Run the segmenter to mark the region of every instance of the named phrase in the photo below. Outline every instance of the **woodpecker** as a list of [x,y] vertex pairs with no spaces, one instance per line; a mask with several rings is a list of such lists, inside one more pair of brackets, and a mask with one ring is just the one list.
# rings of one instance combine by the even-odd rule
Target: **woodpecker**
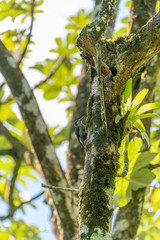
[[85,117],[82,117],[82,118],[75,121],[74,123],[75,129],[75,133],[78,140],[82,147],[85,147],[84,140],[85,142],[86,136],[86,128],[82,121],[82,119]]
[[107,65],[103,62],[102,61],[102,65],[101,70],[105,77],[105,84],[109,83],[110,81],[114,82],[113,75],[112,77],[112,72]]

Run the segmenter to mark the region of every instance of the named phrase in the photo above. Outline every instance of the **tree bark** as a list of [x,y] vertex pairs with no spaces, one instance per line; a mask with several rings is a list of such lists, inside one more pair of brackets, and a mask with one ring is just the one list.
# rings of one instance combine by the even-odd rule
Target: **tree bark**
[[[20,70],[15,60],[7,50],[1,41],[0,43],[0,70],[5,78],[19,107],[31,140],[32,145],[43,170],[45,177],[47,183],[51,185],[67,187],[69,186],[64,174],[63,170],[62,170],[56,155],[55,150],[47,129],[32,91],[25,77]],[[59,220],[61,225],[61,235],[64,240],[72,239],[75,235],[78,225],[74,209],[73,210],[72,200],[75,196],[73,193],[64,191],[51,191],[52,197],[60,218]]]
[[[80,198],[80,205],[81,227],[78,239],[110,239],[110,228],[113,209],[112,209],[115,178],[117,173],[118,165],[118,148],[120,145],[124,128],[124,121],[117,125],[115,123],[115,117],[120,113],[120,103],[126,81],[131,77],[148,61],[156,54],[160,51],[160,21],[160,12],[154,17],[137,33],[127,38],[120,38],[114,41],[108,41],[104,39],[100,40],[101,37],[104,32],[104,26],[103,24],[108,22],[108,18],[103,16],[103,11],[100,11],[98,19],[91,24],[86,26],[82,31],[78,39],[77,44],[79,48],[82,52],[82,56],[86,58],[88,63],[97,71],[91,83],[91,94],[88,102],[87,123],[87,136],[86,149],[85,170],[84,181],[81,189]],[[102,85],[106,82],[104,78],[100,87],[97,76],[98,72],[97,66],[94,59],[96,54],[96,45],[98,41],[101,46],[102,54],[102,60],[110,69],[114,67],[118,73],[114,77],[114,83],[110,82],[103,87]],[[99,89],[103,89],[105,109],[107,122],[107,132],[104,126],[104,119],[102,119],[102,96]],[[114,3],[102,1],[102,8],[111,16],[111,12],[109,10],[113,11],[112,7],[109,5]],[[150,37],[152,33],[153,38]]]

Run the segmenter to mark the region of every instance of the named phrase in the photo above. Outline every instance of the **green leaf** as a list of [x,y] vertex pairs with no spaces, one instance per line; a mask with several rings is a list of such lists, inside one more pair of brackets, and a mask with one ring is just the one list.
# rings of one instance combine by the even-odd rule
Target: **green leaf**
[[54,139],[54,143],[55,145],[59,145],[64,141],[68,141],[69,134],[70,128],[70,124],[69,124],[61,130],[58,134],[54,134],[54,138],[52,139]]
[[142,119],[152,117],[158,117],[158,114],[153,113],[150,113],[146,114],[142,114],[131,117],[129,115],[128,119],[133,123],[139,119]]
[[142,152],[137,159],[135,165],[134,164],[134,169],[133,169],[134,171],[146,166],[156,157],[157,153],[152,152],[148,151],[144,151],[146,152]]
[[129,182],[130,181],[128,181],[124,178],[116,178],[116,183],[117,183],[114,196],[114,204],[119,207],[123,207],[124,206],[130,201],[131,197],[131,192],[132,191],[128,190]]
[[128,18],[124,18],[120,21],[123,23],[128,24]]
[[134,166],[136,162],[137,157],[141,154],[139,152],[140,150],[142,145],[142,141],[141,139],[136,137],[137,138],[132,139],[130,143],[129,144],[128,149],[128,153],[129,165],[128,174],[132,174],[131,173],[133,170]]
[[132,106],[131,104],[132,109],[136,106],[141,104],[141,103],[145,97],[149,90],[148,89],[144,89],[138,93],[132,102]]
[[145,129],[143,124],[141,120],[136,120],[138,121],[134,122],[134,127],[138,129],[140,132],[142,136],[142,138],[146,140],[149,148],[150,144],[150,141]]
[[48,89],[45,90],[44,95],[43,95],[45,99],[49,100],[53,99],[57,97],[61,91],[61,87],[54,85],[56,86],[51,86],[47,84],[48,85]]
[[5,93],[3,88],[1,88],[0,91],[0,100],[1,102],[4,95],[4,93]]
[[2,135],[0,135],[0,150],[12,149],[10,148],[12,148],[12,144],[8,141],[6,137]]
[[131,8],[131,0],[130,0],[128,1],[127,2],[125,6],[128,8]]
[[156,211],[160,209],[160,189],[153,189],[151,200],[152,206],[154,209]]
[[149,103],[142,106],[141,106],[137,112],[137,114],[139,114],[155,109],[160,108],[160,103],[158,102],[154,102],[156,103]]
[[117,36],[126,34],[127,32],[127,27],[123,27],[125,28],[122,28],[115,33],[113,34],[113,38],[117,37]]
[[146,187],[146,186],[150,184],[153,179],[155,178],[155,174],[150,170],[145,168],[141,168],[136,171],[132,172],[130,180],[130,188],[135,191],[139,189],[140,188]]

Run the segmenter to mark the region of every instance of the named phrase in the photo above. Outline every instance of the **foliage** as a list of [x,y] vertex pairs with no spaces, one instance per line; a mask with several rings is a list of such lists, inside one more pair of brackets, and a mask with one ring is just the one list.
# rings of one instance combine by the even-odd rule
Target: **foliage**
[[40,232],[38,228],[32,225],[28,225],[23,222],[23,220],[16,221],[12,219],[11,224],[10,226],[6,226],[0,227],[0,238],[4,240],[12,239],[21,240],[29,240],[31,239],[36,240],[40,240],[39,233]]
[[[54,57],[50,59],[47,58],[31,67],[44,75],[44,81],[47,77],[49,79],[38,87],[39,90],[43,91],[43,97],[47,100],[57,99],[59,103],[68,102],[68,116],[71,117],[76,92],[75,88],[78,82],[79,68],[81,61],[78,55],[78,50],[75,43],[79,33],[83,26],[89,22],[91,15],[84,12],[84,10],[80,10],[75,16],[70,17],[69,21],[66,25],[67,34],[64,39],[60,38],[55,39],[56,46],[50,50]],[[3,21],[9,18],[14,22],[21,20],[21,24],[20,28],[14,29],[6,29],[6,31],[0,33],[2,41],[18,62],[26,47],[25,54],[19,67],[23,67],[24,59],[30,56],[30,45],[34,43],[30,40],[28,46],[28,42],[31,29],[31,21],[35,21],[36,14],[41,13],[40,9],[43,3],[43,0],[28,0],[26,1],[22,0],[18,1],[12,0],[7,1],[3,0],[0,4],[0,21]],[[24,159],[20,159],[13,158],[9,152],[14,150],[13,144],[2,134],[0,134],[0,163],[1,167],[0,174],[0,191],[1,203],[4,204],[10,208],[9,203],[12,182],[14,177],[14,170],[16,167],[16,161],[21,161],[14,185],[12,200],[14,207],[13,209],[16,213],[16,207],[20,212],[24,213],[23,203],[28,200],[23,193],[28,186],[27,184],[28,180],[37,181],[37,178],[34,170],[32,166],[25,164]],[[28,150],[32,149],[23,121],[17,115],[16,105],[13,97],[8,90],[5,81],[0,87],[0,121],[12,135],[14,137],[20,141]],[[36,226],[30,226],[22,220],[16,220],[12,218],[9,225],[5,225],[5,219],[3,227],[0,227],[0,239],[17,239],[15,240],[28,239],[39,240],[40,238],[39,234],[40,232]],[[50,127],[48,130],[56,146],[60,146],[63,141],[68,141],[70,124],[67,124],[63,129],[59,126]],[[59,63],[58,71],[52,74],[52,72],[57,66]],[[28,201],[27,205],[35,207],[34,203]],[[32,10],[34,14],[32,17]]]
[[117,123],[123,118],[127,115],[126,124],[125,128],[131,133],[132,133],[132,131],[133,127],[137,128],[141,134],[143,139],[145,139],[147,142],[148,146],[150,146],[150,142],[144,126],[141,120],[142,119],[151,117],[155,117],[159,116],[155,113],[145,113],[154,109],[160,108],[160,103],[157,102],[151,103],[146,104],[140,107],[140,106],[142,102],[149,90],[148,89],[144,89],[138,93],[132,102],[132,79],[129,79],[126,83],[126,84],[122,101],[121,110],[121,115],[117,115],[115,121]]
[[[132,190],[136,190],[147,186],[144,210],[141,225],[139,229],[138,236],[140,240],[157,239],[159,238],[160,221],[159,217],[160,197],[160,189],[149,187],[155,183],[155,187],[159,187],[160,181],[160,168],[150,169],[148,164],[158,164],[160,160],[160,118],[158,117],[160,106],[160,76],[155,91],[155,98],[157,102],[141,105],[149,89],[144,89],[138,93],[136,97],[132,100],[132,80],[130,79],[126,84],[121,107],[121,114],[117,116],[115,120],[117,124],[122,120],[126,118],[126,130],[125,134],[132,133],[137,129],[150,146],[149,150],[143,152],[141,139],[136,137],[129,143],[124,139],[119,150],[120,156],[120,166],[119,173],[123,172],[124,158],[124,151],[128,151],[129,165],[129,170],[126,178],[116,178],[116,184],[114,204],[119,207],[125,206],[131,198]],[[90,22],[91,14],[86,14],[83,9],[70,18],[66,26],[67,33],[65,38],[55,38],[55,47],[50,50],[52,54],[53,58],[47,58],[40,62],[34,64],[31,68],[43,74],[45,82],[37,88],[43,92],[43,97],[48,101],[53,99],[59,102],[68,102],[68,118],[71,120],[76,92],[76,87],[78,82],[79,68],[81,62],[76,45],[76,39],[82,27]],[[26,27],[26,23],[30,22],[32,9],[32,1],[28,0],[2,0],[0,3],[0,21],[2,22],[9,19],[15,23],[19,18],[21,22],[21,28],[17,29],[8,29],[1,33],[1,38],[6,47],[11,51],[14,57],[18,60],[27,45],[30,29],[30,25]],[[0,87],[0,120],[12,135],[20,141],[29,150],[31,150],[31,145],[22,120],[15,114],[15,101],[5,85]],[[2,133],[0,136],[0,149],[3,153],[0,159],[0,191],[1,201],[9,207],[9,198],[10,188],[16,161],[17,160],[10,155],[13,145]],[[11,239],[13,236],[16,240],[25,239],[40,240],[38,227],[30,226],[21,220],[17,220],[11,219],[10,226],[0,226],[0,239]],[[23,189],[27,189],[27,179],[37,180],[32,167],[20,159],[21,163],[14,187],[13,198],[13,202],[15,206],[20,206],[24,200],[18,185]],[[53,126],[48,129],[51,136],[56,146],[60,146],[64,141],[68,141],[70,122],[63,129],[58,126]],[[155,117],[152,123],[150,140],[141,120],[148,117]],[[125,16],[121,21],[124,25],[118,32],[114,33],[114,37],[127,33],[128,16]],[[36,0],[34,3],[34,21],[36,14],[41,13],[43,0]],[[59,66],[58,71],[52,72],[60,61],[63,56],[63,60]],[[30,45],[28,46],[24,58],[29,57],[30,49]],[[131,8],[131,0],[125,2],[127,8]],[[156,109],[156,113],[148,113],[146,112]],[[23,205],[18,210],[24,212]],[[31,203],[27,203],[33,207],[35,206]],[[156,11],[159,8],[158,1]],[[22,61],[21,67],[23,67],[24,61]],[[30,44],[34,44],[31,40]]]
[[[142,188],[150,184],[155,177],[155,175],[152,171],[147,168],[148,164],[151,163],[158,154],[158,152],[152,152],[148,151],[144,152],[140,152],[142,145],[142,141],[141,139],[136,137],[129,143],[128,148],[129,168],[127,176],[124,178],[117,178],[116,182],[117,182],[115,193],[115,204],[120,207],[124,206],[128,203],[131,198],[131,194],[132,190],[136,190],[140,188]],[[120,160],[120,163],[121,167],[118,172],[122,172],[124,159],[124,155],[121,155]],[[125,142],[123,141],[121,148],[119,150],[120,154],[122,154]]]

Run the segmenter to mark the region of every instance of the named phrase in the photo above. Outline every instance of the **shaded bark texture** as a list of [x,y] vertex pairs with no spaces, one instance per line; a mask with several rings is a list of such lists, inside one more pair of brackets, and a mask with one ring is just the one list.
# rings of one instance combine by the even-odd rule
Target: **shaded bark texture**
[[[112,203],[114,189],[115,179],[118,167],[118,151],[123,135],[124,123],[125,119],[116,125],[115,118],[120,113],[120,103],[126,81],[131,77],[134,77],[137,72],[154,56],[160,51],[160,43],[159,39],[160,35],[160,12],[155,16],[135,34],[125,38],[121,37],[114,41],[109,41],[100,38],[104,32],[104,23],[108,24],[108,18],[104,15],[103,8],[110,18],[113,11],[114,1],[103,1],[101,9],[96,21],[84,27],[78,39],[77,44],[79,48],[82,52],[82,56],[86,58],[87,61],[96,71],[91,83],[91,94],[88,102],[87,123],[87,132],[85,170],[84,180],[81,189],[80,198],[80,205],[81,227],[78,239],[110,239],[110,226],[113,209],[112,208]],[[114,82],[105,83],[105,77],[103,80],[105,101],[104,99],[107,123],[107,132],[104,128],[104,123],[101,117],[102,109],[102,99],[100,93],[100,86],[98,86],[97,71],[97,67],[94,58],[96,54],[96,45],[98,41],[101,46],[102,54],[102,61],[111,69],[116,69],[116,73],[113,78]],[[137,230],[140,221],[143,203],[145,189],[139,193],[133,192],[133,198],[137,200],[137,204],[133,205],[133,201],[129,203],[135,211],[134,220],[138,217],[137,223],[133,230],[129,239],[134,239],[134,235]],[[132,227],[132,222],[128,222],[128,227]],[[119,233],[120,239],[122,239],[123,234]]]

